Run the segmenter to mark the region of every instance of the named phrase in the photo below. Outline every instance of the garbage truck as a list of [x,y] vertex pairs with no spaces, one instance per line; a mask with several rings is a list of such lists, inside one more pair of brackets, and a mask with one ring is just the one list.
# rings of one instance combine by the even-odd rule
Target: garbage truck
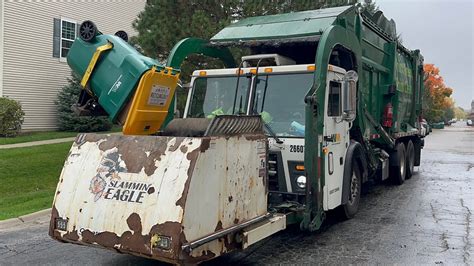
[[[210,39],[186,38],[175,45],[165,63],[143,56],[127,43],[123,33],[114,35],[101,34],[92,21],[84,21],[67,57],[70,68],[83,79],[79,102],[72,108],[80,114],[107,114],[112,121],[123,125],[123,135],[79,134],[72,146],[60,176],[53,204],[49,235],[59,241],[103,248],[176,264],[199,263],[233,251],[242,250],[294,224],[304,231],[311,232],[320,229],[328,211],[334,210],[351,219],[359,209],[362,185],[368,182],[392,182],[399,185],[415,174],[424,144],[420,129],[423,83],[423,58],[418,50],[409,50],[398,41],[395,22],[386,18],[381,11],[371,14],[356,5],[242,19],[224,28]],[[223,68],[194,70],[188,87],[180,82],[180,67],[190,54],[204,55],[222,61]],[[175,117],[177,91],[187,89],[187,103],[181,118]],[[248,52],[237,59],[231,47]]]

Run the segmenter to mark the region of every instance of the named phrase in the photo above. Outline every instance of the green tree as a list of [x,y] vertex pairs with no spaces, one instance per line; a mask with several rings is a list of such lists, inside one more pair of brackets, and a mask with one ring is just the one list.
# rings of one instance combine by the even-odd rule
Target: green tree
[[[133,26],[137,31],[139,35],[134,37],[132,42],[139,45],[146,55],[164,61],[167,57],[172,47],[180,40],[187,37],[196,37],[208,39],[230,23],[247,17],[282,13],[323,8],[346,5],[349,4],[347,0],[318,1],[304,0],[268,0],[260,1],[238,0],[215,1],[207,0],[178,0],[174,1],[164,0],[148,0],[144,10],[141,12],[133,23]],[[355,0],[350,0],[350,2],[355,2]]]
[[466,111],[462,108],[460,107],[455,107],[454,111],[455,115],[455,118],[459,120],[460,119],[466,119],[467,115]]
[[455,116],[455,113],[454,106],[452,106],[444,110],[443,121],[448,121],[452,120]]
[[446,86],[438,68],[433,64],[424,64],[424,75],[425,73],[424,82],[423,107],[423,114],[427,121],[432,122],[439,122],[449,120],[454,117],[454,101],[451,97],[453,89]]
[[362,3],[362,9],[370,13],[371,14],[373,14],[379,10],[379,9],[374,0],[363,0]]
[[72,72],[72,76],[68,80],[68,84],[62,88],[62,89],[58,94],[56,103],[58,112],[58,120],[59,130],[64,131],[89,132],[106,131],[111,129],[112,123],[104,116],[93,117],[95,116],[80,116],[72,111],[71,106],[77,102],[82,88],[80,84],[80,78]]

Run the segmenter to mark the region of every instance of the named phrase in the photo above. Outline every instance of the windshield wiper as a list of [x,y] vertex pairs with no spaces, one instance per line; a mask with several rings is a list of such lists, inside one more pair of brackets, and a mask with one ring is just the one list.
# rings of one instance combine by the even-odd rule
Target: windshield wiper
[[266,123],[264,121],[264,125],[267,130],[275,141],[279,144],[283,144],[284,142],[280,139],[278,137],[271,127]]
[[242,66],[245,61],[243,60],[239,65],[237,72],[237,78],[235,92],[233,106],[232,110],[232,114],[236,113],[235,112],[235,110],[237,98],[239,86],[240,76]]
[[264,89],[262,102],[261,107],[260,113],[261,112],[263,112],[265,101],[266,94],[268,85],[268,81],[269,75],[267,74],[266,76],[265,85]]
[[[278,137],[271,127],[264,121],[263,122],[265,127],[277,144],[283,144],[284,142],[280,139]],[[263,59],[263,58],[257,62],[256,69],[256,73],[254,78],[255,82],[253,84],[253,92],[256,93],[256,89],[257,83],[259,80],[258,71],[260,64]],[[262,101],[262,105],[261,109],[263,112],[263,106],[268,83],[268,74],[265,81],[266,83],[264,89],[264,93]],[[254,114],[258,114],[256,108],[251,108],[253,109],[252,112]],[[258,103],[258,98],[257,100],[257,105]],[[253,99],[254,101],[256,100],[254,99]]]

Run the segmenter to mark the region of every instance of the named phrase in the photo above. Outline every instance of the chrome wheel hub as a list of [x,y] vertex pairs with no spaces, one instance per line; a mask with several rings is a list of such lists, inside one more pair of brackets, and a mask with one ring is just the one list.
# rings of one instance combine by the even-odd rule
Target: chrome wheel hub
[[358,196],[359,188],[359,184],[358,179],[354,172],[353,173],[351,177],[351,188],[350,192],[349,203],[352,205],[357,197]]

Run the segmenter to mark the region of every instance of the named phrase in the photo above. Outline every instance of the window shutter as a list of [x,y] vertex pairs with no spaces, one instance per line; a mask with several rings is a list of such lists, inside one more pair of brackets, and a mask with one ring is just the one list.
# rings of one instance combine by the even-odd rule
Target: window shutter
[[59,19],[54,18],[53,35],[53,57],[58,58],[60,57],[60,45],[61,37],[60,39],[61,24],[61,20]]
[[81,24],[82,23],[76,23],[76,34],[75,39],[78,38],[79,38],[79,28]]

